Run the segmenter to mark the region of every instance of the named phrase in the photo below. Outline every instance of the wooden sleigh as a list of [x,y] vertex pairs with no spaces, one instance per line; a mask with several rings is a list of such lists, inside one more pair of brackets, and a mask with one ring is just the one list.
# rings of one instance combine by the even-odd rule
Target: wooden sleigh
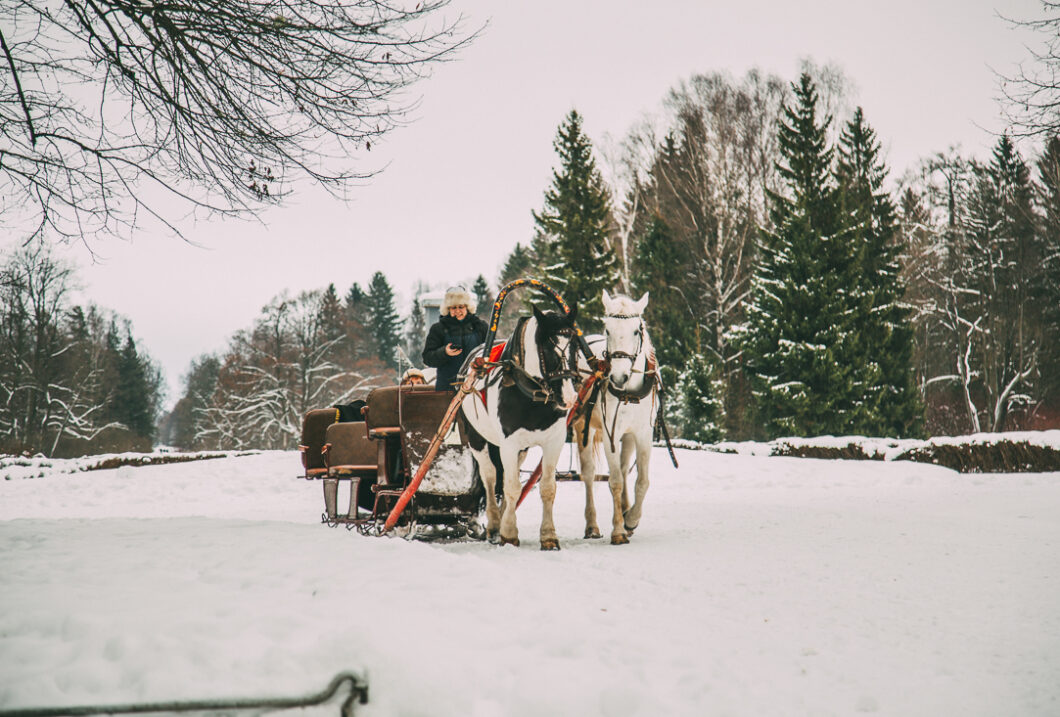
[[[436,391],[430,386],[390,386],[375,389],[368,394],[361,421],[338,422],[339,412],[334,408],[311,410],[304,416],[301,449],[304,479],[322,482],[325,508],[321,520],[331,526],[340,525],[366,533],[378,533],[419,468],[453,398],[451,391]],[[471,461],[465,453],[466,441],[461,425],[452,426],[441,439],[430,475],[402,515],[399,526],[448,528],[448,532],[477,531],[476,518],[481,509],[484,492],[478,478],[470,470]]]

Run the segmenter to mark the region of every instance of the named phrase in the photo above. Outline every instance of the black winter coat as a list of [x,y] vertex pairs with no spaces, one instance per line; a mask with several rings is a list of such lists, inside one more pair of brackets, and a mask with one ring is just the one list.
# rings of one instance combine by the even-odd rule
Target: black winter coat
[[[460,369],[469,354],[470,350],[483,343],[488,330],[486,323],[473,314],[469,313],[461,322],[451,316],[443,316],[430,329],[426,338],[422,356],[424,364],[437,369],[435,384],[436,390],[449,390],[455,388],[453,384]],[[450,343],[463,350],[460,354],[450,357],[445,351],[445,346]]]

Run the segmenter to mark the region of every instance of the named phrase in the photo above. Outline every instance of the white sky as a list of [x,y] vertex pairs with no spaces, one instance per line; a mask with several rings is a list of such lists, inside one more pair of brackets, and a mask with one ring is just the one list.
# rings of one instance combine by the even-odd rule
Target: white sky
[[114,241],[95,245],[96,264],[83,246],[70,246],[69,255],[84,265],[79,274],[86,298],[131,318],[139,343],[162,364],[171,388],[169,402],[177,399],[182,375],[195,355],[222,350],[232,332],[250,325],[263,305],[284,288],[294,293],[334,283],[343,294],[355,280],[365,286],[374,271],[382,270],[398,293],[405,312],[417,279],[442,287],[483,273],[492,283],[516,241],[527,242],[532,234],[531,210],[539,209],[556,159],[552,144],[557,127],[571,107],[584,114],[586,131],[598,147],[608,136],[618,141],[644,113],[657,112],[668,89],[694,74],[725,70],[738,78],[753,67],[793,80],[801,58],[839,65],[856,86],[858,102],[883,143],[893,174],[900,174],[919,159],[958,143],[968,152],[985,155],[1002,126],[997,105],[998,84],[993,69],[1010,72],[1034,39],[996,16],[1034,17],[1040,10],[1037,0],[894,0],[884,3],[861,0],[754,0],[738,3],[620,0],[505,2],[498,0],[452,0],[451,14],[464,13],[471,28],[490,22],[480,39],[418,87],[423,97],[413,122],[371,148],[362,169],[387,168],[344,204],[319,191],[304,192],[286,208],[267,213],[264,225],[250,222],[199,223],[182,227],[199,248],[167,236],[141,234],[130,245]]

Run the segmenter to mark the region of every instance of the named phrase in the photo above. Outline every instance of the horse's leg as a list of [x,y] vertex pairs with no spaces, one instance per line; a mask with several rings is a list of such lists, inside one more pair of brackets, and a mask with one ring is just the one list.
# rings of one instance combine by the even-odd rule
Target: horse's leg
[[556,534],[553,517],[553,506],[557,490],[555,477],[556,469],[562,447],[562,442],[558,443],[553,442],[543,447],[543,470],[539,488],[540,495],[542,502],[542,517],[540,533],[541,550],[560,550],[560,545]]
[[643,504],[650,482],[649,478],[650,462],[652,447],[650,439],[650,433],[646,435],[642,433],[636,439],[637,457],[637,477],[634,490],[635,500],[633,506],[626,511],[624,517],[624,523],[628,533],[632,534],[633,530],[637,528],[642,515]]
[[611,544],[616,545],[625,544],[629,542],[623,519],[623,512],[622,507],[625,479],[619,451],[612,451],[609,447],[605,447],[605,453],[607,457],[609,468],[609,486],[612,497],[613,507]]
[[577,423],[574,433],[579,452],[579,464],[581,476],[585,490],[585,505],[584,514],[586,524],[584,538],[601,538],[597,520],[597,516],[594,499],[594,484],[596,469],[595,462],[596,438],[595,434],[590,436],[590,440],[583,446],[582,439],[584,427],[583,423]]
[[628,477],[632,467],[634,450],[636,446],[632,435],[626,433],[621,440],[621,460],[623,481],[622,486],[621,506],[623,513],[627,512],[630,505],[627,488],[628,484]]
[[500,545],[508,544],[519,545],[518,532],[516,521],[516,508],[522,488],[519,477],[519,451],[515,449],[501,446],[500,455],[503,468],[504,504],[500,519],[499,539]]
[[486,494],[485,505],[487,520],[486,534],[488,540],[495,540],[498,533],[501,514],[500,509],[497,504],[495,488],[496,478],[496,471],[487,451],[471,451],[478,467],[479,475]]

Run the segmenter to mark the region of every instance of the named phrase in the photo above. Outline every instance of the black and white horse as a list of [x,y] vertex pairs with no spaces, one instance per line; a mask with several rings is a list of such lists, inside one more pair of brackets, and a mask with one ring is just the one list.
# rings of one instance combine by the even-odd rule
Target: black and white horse
[[[593,493],[596,451],[602,448],[609,467],[609,485],[613,503],[611,544],[625,544],[639,523],[648,486],[658,383],[653,347],[642,316],[649,300],[646,292],[638,302],[627,296],[611,297],[605,290],[603,296],[605,336],[588,342],[595,355],[601,353],[610,363],[610,373],[600,391],[591,416],[589,442],[583,444],[584,416],[573,425],[579,450],[581,472],[586,492],[586,538],[600,538]],[[626,487],[626,474],[635,455],[637,469],[634,504],[630,507]]]
[[[555,471],[566,437],[566,416],[576,399],[577,366],[575,332],[576,308],[572,306],[569,313],[541,312],[535,306],[533,316],[521,319],[507,346],[500,366],[476,380],[474,390],[462,400],[461,413],[468,428],[469,443],[486,492],[487,536],[504,544],[519,544],[515,512],[521,489],[519,468],[522,453],[532,446],[541,447],[543,468],[540,489],[543,508],[540,536],[542,550],[559,550],[552,512],[556,492]],[[491,444],[499,455],[502,470],[504,500],[503,511],[498,507],[495,495],[496,468],[490,457]]]

